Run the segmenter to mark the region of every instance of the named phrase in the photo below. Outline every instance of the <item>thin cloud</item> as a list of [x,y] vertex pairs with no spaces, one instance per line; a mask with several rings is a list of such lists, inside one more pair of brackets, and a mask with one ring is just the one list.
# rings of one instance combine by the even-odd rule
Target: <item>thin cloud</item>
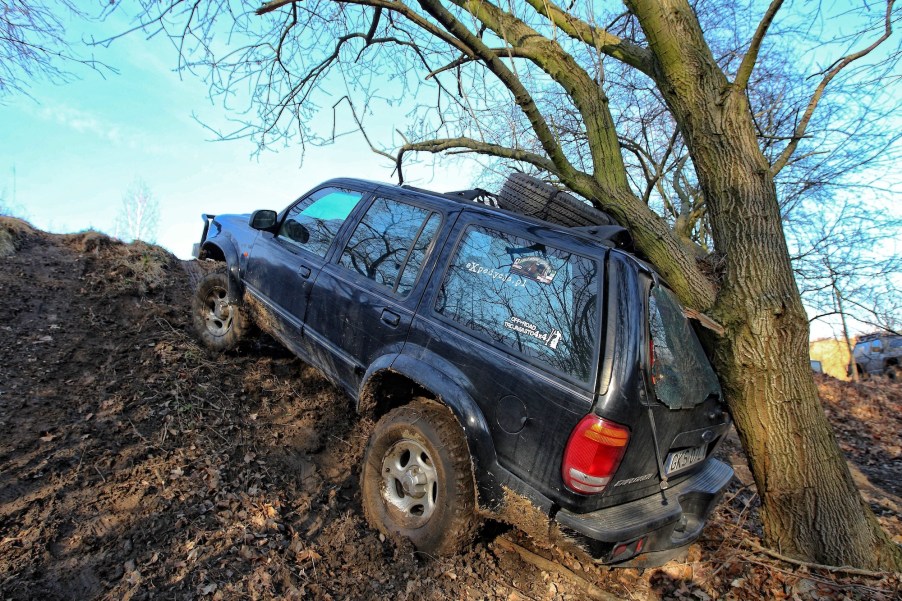
[[118,124],[108,120],[97,114],[67,105],[55,103],[37,108],[30,107],[25,109],[30,113],[42,121],[57,124],[83,135],[90,136],[108,143],[131,150],[139,150],[144,153],[155,155],[164,155],[172,150],[158,143],[154,138],[135,128]]
[[120,144],[126,141],[121,127],[115,124],[107,122],[88,112],[65,105],[56,104],[48,106],[44,106],[35,111],[36,116],[42,120],[59,124],[67,127],[79,133],[92,135],[115,144]]

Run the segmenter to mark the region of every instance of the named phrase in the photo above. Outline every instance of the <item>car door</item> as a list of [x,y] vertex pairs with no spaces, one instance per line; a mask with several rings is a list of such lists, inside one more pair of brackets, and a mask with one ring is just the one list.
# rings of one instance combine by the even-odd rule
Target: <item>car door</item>
[[379,356],[398,352],[405,341],[422,288],[420,275],[429,257],[444,218],[439,208],[428,201],[402,201],[378,195],[360,219],[341,252],[322,268],[312,292],[307,313],[304,338],[314,361],[356,398],[360,381],[368,366]]
[[250,251],[244,281],[249,292],[265,305],[272,322],[265,325],[288,346],[303,355],[302,330],[312,287],[329,254],[332,243],[347,219],[365,196],[365,192],[335,187],[325,187],[308,194],[286,210],[276,232],[263,232]]
[[883,351],[883,340],[877,338],[859,344],[862,348],[860,357],[856,353],[856,360],[865,373],[879,373],[882,366],[881,355]]

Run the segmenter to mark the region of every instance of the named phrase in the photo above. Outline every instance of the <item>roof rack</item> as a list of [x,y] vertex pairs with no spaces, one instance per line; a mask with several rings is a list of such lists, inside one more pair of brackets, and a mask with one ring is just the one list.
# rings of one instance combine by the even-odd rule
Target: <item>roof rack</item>
[[500,208],[497,195],[481,188],[477,188],[443,193],[403,184],[402,188],[448,198],[460,202],[472,202],[495,208]]
[[[635,253],[634,240],[628,230],[619,225],[591,225],[587,226],[564,227],[571,231],[581,233],[591,238],[631,252]],[[477,188],[443,193],[416,187],[406,184],[401,184],[402,188],[446,198],[460,202],[472,202],[494,208],[501,208],[497,195],[481,188]]]
[[481,204],[495,208],[500,208],[500,204],[497,195],[481,188],[475,188],[466,190],[456,191],[446,193],[447,196],[451,196],[461,200],[464,200]]

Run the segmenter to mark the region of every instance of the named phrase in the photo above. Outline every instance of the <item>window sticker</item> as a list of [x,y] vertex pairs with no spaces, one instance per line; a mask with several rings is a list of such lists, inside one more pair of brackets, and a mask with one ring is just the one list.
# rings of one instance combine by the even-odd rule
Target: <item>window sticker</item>
[[513,316],[503,323],[505,327],[515,332],[532,337],[553,350],[556,350],[558,345],[562,338],[562,332],[557,329],[552,329],[551,332],[540,332],[538,326],[530,322],[514,316]]
[[481,265],[480,263],[471,261],[466,264],[466,269],[474,274],[485,275],[493,279],[499,280],[503,283],[512,283],[515,287],[527,285],[524,279],[519,277],[513,276],[509,273],[504,273],[492,268]]
[[466,229],[448,266],[434,305],[436,313],[517,353],[584,382],[592,376],[599,332],[598,306],[599,272],[597,263],[581,256],[505,232],[472,225]]
[[550,284],[557,273],[548,259],[538,256],[528,256],[515,259],[510,269],[510,272],[543,284]]

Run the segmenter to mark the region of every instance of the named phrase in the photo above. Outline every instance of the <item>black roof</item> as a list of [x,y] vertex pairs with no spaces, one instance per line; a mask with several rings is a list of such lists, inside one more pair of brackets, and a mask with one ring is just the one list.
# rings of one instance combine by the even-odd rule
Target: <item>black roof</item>
[[618,225],[567,227],[524,214],[474,201],[474,197],[479,197],[482,193],[491,194],[481,189],[464,190],[446,193],[405,185],[390,184],[355,178],[334,178],[321,185],[346,186],[375,192],[379,189],[393,189],[400,192],[418,194],[466,205],[468,208],[479,209],[507,216],[538,225],[548,226],[577,237],[585,241],[599,243],[605,246],[617,248],[632,254],[637,254],[631,235],[626,229]]

